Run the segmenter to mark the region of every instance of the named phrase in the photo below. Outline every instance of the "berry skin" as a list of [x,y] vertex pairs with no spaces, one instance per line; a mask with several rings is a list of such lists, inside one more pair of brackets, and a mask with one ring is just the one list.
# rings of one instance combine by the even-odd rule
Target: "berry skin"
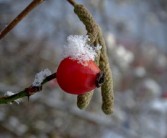
[[100,70],[96,64],[92,60],[86,61],[86,65],[84,65],[80,63],[77,62],[79,61],[75,59],[71,59],[70,57],[66,57],[68,58],[63,59],[60,64],[57,70],[56,77],[57,77],[57,81],[60,87],[66,92],[72,94],[83,94],[92,90],[96,88],[97,86],[97,81],[100,71]]

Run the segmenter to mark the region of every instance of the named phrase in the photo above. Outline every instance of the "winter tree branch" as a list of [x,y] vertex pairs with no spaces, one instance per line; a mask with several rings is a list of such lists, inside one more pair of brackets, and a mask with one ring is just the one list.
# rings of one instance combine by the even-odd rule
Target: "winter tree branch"
[[74,6],[75,5],[75,1],[73,0],[67,0],[70,4]]
[[[87,31],[87,35],[88,35],[90,39],[89,44],[97,43],[103,47],[99,56],[99,69],[107,74],[103,84],[101,88],[102,94],[102,101],[103,99],[102,109],[105,114],[111,114],[113,111],[114,96],[113,89],[112,76],[110,68],[107,54],[106,47],[100,28],[88,10],[81,4],[76,3],[75,0],[67,0],[74,8],[74,13],[79,17],[80,21],[84,24]],[[35,79],[31,86],[15,94],[8,92],[7,96],[0,97],[0,104],[5,104],[13,102],[17,102],[16,100],[27,96],[28,98],[32,95],[42,90],[42,86],[47,82],[51,80],[56,78],[56,73],[50,75],[51,73],[50,72],[43,75],[42,76],[42,80],[40,76],[42,74],[37,74],[37,78],[38,78],[39,75],[39,82],[35,77]],[[13,21],[5,28],[0,32],[0,39],[1,39],[9,32],[34,8],[42,2],[45,0],[33,0]],[[87,106],[92,96],[92,94],[88,95],[85,95],[80,98],[77,100],[82,101],[78,107],[84,107],[80,105],[82,105]],[[86,98],[89,100],[84,100]]]
[[54,73],[50,75],[45,78],[42,82],[40,86],[34,86],[32,85],[27,88],[26,88],[23,90],[13,95],[9,96],[4,96],[0,97],[0,104],[7,104],[12,102],[16,100],[27,96],[28,97],[29,97],[34,94],[42,90],[42,86],[46,83],[56,78],[56,73]]
[[1,40],[4,36],[5,38],[5,35],[13,29],[23,18],[37,6],[45,0],[33,0],[19,15],[5,27],[0,33],[0,38]]

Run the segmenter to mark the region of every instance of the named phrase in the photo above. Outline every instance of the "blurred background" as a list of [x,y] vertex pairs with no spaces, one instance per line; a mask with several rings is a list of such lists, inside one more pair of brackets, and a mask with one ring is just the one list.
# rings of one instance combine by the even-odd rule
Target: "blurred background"
[[[77,0],[77,2],[83,3],[91,12],[97,22],[102,28],[106,42],[114,81],[115,103],[115,109],[112,115],[106,116],[101,110],[101,91],[97,89],[89,106],[86,110],[82,111],[77,108],[76,103],[76,96],[64,93],[55,82],[51,82],[45,85],[43,92],[31,96],[29,103],[27,98],[24,98],[20,104],[5,105],[1,105],[0,110],[0,138],[167,138],[167,0]],[[84,26],[73,12],[72,6],[65,0],[47,0],[34,10],[22,21],[4,38],[0,42],[0,95],[4,95],[8,91],[18,92],[28,86],[33,82],[35,74],[43,69],[47,68],[55,72],[60,61],[62,47],[66,42],[67,35],[78,35],[87,34]],[[0,0],[0,28],[1,30],[29,4],[31,0],[22,1],[18,0]]]

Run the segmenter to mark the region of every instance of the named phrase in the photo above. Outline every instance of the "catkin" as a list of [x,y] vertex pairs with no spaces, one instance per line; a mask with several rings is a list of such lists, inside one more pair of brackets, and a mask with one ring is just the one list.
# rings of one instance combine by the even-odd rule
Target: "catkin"
[[84,6],[80,4],[76,4],[74,7],[74,11],[78,16],[79,18],[85,26],[87,31],[87,35],[89,36],[90,41],[88,42],[90,45],[93,44],[97,37],[98,33],[98,27],[94,19],[93,18],[93,17],[90,13]]
[[107,53],[105,42],[102,35],[100,28],[99,29],[99,35],[98,37],[99,43],[102,47],[100,57],[99,66],[101,70],[105,73],[105,80],[101,87],[102,99],[103,103],[102,104],[102,109],[105,114],[111,114],[113,111],[114,101],[113,84],[112,75],[110,67],[108,58]]
[[[75,4],[73,4],[74,8],[74,11],[81,21],[84,24],[87,31],[87,35],[88,35],[90,40],[88,42],[91,46],[93,43],[95,47],[98,44],[102,46],[102,48],[100,52],[98,52],[98,56],[97,56],[95,61],[98,66],[99,64],[100,69],[105,73],[105,78],[104,82],[101,87],[102,97],[102,101],[103,101],[102,105],[102,109],[105,114],[111,114],[113,111],[114,101],[113,84],[112,75],[111,71],[107,54],[105,42],[102,35],[100,27],[96,24],[96,22],[93,18],[89,11],[82,5],[75,2]],[[77,100],[77,104],[80,109],[82,109],[86,108],[89,104],[93,94],[93,91],[87,93],[86,94],[78,95]]]

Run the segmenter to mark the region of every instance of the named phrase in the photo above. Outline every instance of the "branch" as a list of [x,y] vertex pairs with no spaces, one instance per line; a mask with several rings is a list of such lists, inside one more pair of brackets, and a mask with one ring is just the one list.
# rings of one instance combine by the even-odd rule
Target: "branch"
[[33,0],[19,15],[5,27],[0,33],[0,39],[1,39],[9,32],[22,20],[25,16],[37,6],[45,0]]
[[76,4],[75,1],[76,0],[67,0],[70,4],[74,6]]
[[42,86],[46,83],[56,78],[56,73],[54,73],[50,75],[45,78],[41,84],[41,86],[30,86],[19,92],[18,93],[11,96],[6,96],[0,97],[0,104],[7,104],[16,100],[27,96],[28,97],[29,97],[34,94],[42,90]]

